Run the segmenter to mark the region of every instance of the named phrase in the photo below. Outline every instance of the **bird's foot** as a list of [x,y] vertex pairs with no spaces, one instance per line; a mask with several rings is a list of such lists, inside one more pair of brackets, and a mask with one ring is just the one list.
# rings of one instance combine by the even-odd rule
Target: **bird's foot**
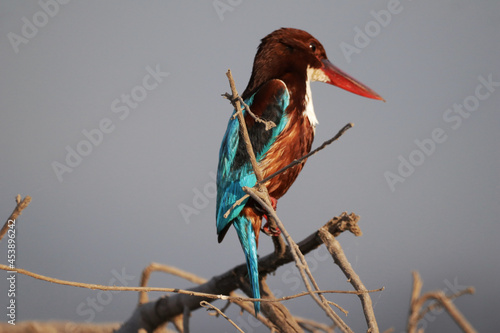
[[270,199],[272,208],[274,209],[272,210],[276,210],[277,204],[277,199],[271,196],[269,197]]
[[[267,220],[266,211],[263,207],[256,203],[254,208],[263,215]],[[277,203],[277,199],[273,197],[270,196],[271,205],[274,211],[275,209],[276,211]]]
[[[270,227],[269,222],[268,222],[263,226],[262,230],[265,234],[269,236],[276,237],[280,235],[281,234],[281,230],[277,227],[275,228],[271,228],[271,225]],[[267,217],[266,215],[266,219],[267,221]]]
[[[277,227],[276,228],[272,228],[269,223],[269,219],[267,215],[268,214],[263,214],[263,216],[266,220],[267,221],[265,225],[263,226],[262,230],[266,235],[276,237],[280,235],[281,234],[281,230]],[[277,199],[273,197],[270,197],[271,205],[274,211],[275,209],[276,211],[277,203]]]

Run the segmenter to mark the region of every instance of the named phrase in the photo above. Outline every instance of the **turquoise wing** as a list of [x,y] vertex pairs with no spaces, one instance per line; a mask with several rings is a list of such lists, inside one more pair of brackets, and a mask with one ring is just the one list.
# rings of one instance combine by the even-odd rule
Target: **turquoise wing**
[[[226,217],[223,216],[233,205],[239,199],[245,195],[242,186],[253,187],[257,181],[247,154],[245,146],[240,134],[240,127],[238,119],[233,114],[228,123],[227,129],[223,138],[219,154],[219,160],[217,178],[217,200],[216,217],[217,233],[221,242],[233,220],[240,214],[248,198],[238,206]],[[255,115],[263,119],[273,121],[277,126],[267,131],[264,124],[256,122],[243,111],[252,145],[258,162],[262,159],[285,127],[288,121],[288,117],[285,111],[289,104],[290,95],[285,84],[282,80],[272,80],[265,84],[253,95],[245,101]]]

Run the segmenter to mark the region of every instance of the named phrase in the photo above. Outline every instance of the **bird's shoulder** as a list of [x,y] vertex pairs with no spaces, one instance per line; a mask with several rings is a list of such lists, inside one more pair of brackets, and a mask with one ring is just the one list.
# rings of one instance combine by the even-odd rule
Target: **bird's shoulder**
[[[246,99],[246,103],[250,106],[253,113],[259,117],[266,117],[266,111],[275,108],[279,109],[279,111],[284,111],[289,103],[290,96],[286,83],[279,79],[274,79],[269,81],[268,81],[259,87],[250,97]],[[248,125],[252,126],[254,122],[250,122]]]

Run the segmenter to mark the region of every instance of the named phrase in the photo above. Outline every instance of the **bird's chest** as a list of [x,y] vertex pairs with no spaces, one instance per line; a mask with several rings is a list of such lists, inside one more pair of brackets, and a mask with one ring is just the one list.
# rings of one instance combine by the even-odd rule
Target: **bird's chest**
[[[260,165],[263,171],[264,178],[283,168],[295,160],[303,156],[309,152],[311,148],[314,136],[314,128],[311,124],[307,111],[300,113],[292,113],[286,127],[277,138],[275,142],[260,162]],[[291,168],[273,178],[266,184],[272,197],[279,198],[285,194],[300,172],[304,164],[302,163]]]

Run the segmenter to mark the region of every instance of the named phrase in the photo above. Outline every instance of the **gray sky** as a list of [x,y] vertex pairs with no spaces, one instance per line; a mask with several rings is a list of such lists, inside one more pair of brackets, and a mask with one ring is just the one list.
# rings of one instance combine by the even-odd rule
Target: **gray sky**
[[[0,171],[0,210],[5,220],[13,210],[15,194],[30,195],[34,198],[19,220],[16,235],[16,266],[44,275],[81,282],[136,286],[142,269],[152,261],[172,265],[207,278],[223,272],[245,260],[233,230],[221,245],[216,241],[214,181],[219,147],[232,108],[220,95],[230,89],[224,72],[230,67],[241,93],[246,86],[259,39],[281,26],[304,29],[320,40],[332,62],[382,95],[387,103],[362,98],[322,83],[312,84],[315,109],[319,122],[314,147],[331,137],[347,122],[356,123],[341,140],[308,161],[298,180],[278,205],[278,213],[297,242],[345,210],[361,215],[362,238],[346,234],[339,238],[349,260],[368,288],[387,288],[372,297],[381,331],[393,326],[398,333],[405,328],[413,270],[418,270],[424,281],[424,290],[445,289],[449,292],[470,285],[477,287],[475,296],[463,296],[455,302],[479,332],[498,327],[499,290],[495,287],[500,271],[497,242],[500,190],[499,164],[500,42],[500,4],[496,1],[339,1],[316,3],[226,1],[204,2],[68,2],[41,1],[0,2]],[[17,276],[17,320],[123,321],[132,313],[137,297],[134,293],[107,294],[51,284]],[[323,289],[352,289],[323,249],[308,258]],[[291,295],[305,290],[292,264],[267,279],[278,295]],[[350,312],[346,320],[356,332],[366,329],[357,296],[330,296]],[[228,323],[197,310],[192,317],[193,331],[234,331]],[[326,316],[307,298],[285,303],[295,314],[328,323]],[[447,314],[439,313],[424,318],[428,333],[456,329]],[[176,278],[157,275],[150,281],[153,286],[188,288],[190,284]],[[233,307],[228,313],[245,331],[263,332]],[[269,237],[262,236],[259,251],[262,256],[273,250]],[[0,279],[0,302],[7,305],[7,279]],[[7,263],[7,241],[0,243],[0,263]]]

